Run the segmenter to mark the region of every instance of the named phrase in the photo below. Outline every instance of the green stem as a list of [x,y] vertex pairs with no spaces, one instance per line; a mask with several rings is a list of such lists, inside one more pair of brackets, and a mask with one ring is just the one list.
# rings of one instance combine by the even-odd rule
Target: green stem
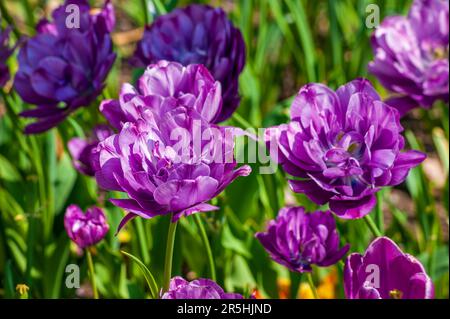
[[94,299],[99,299],[99,297],[96,285],[95,276],[94,266],[92,256],[90,250],[89,252],[89,248],[86,248],[85,250],[87,258],[89,274],[91,282],[93,293]]
[[307,273],[307,276],[308,282],[312,291],[313,295],[315,299],[320,299],[313,281],[312,273]]
[[141,0],[142,7],[144,12],[144,20],[146,25],[150,24],[151,22],[149,17],[149,13],[147,0]]
[[384,194],[383,190],[381,190],[376,193],[377,198],[377,203],[376,210],[377,224],[378,228],[382,234],[383,232],[384,234],[384,221],[383,204],[383,200]]
[[175,240],[175,236],[177,224],[177,222],[174,222],[170,221],[168,232],[166,245],[165,260],[164,272],[163,283],[163,292],[166,292],[169,288],[170,281],[171,277],[173,257],[174,244]]
[[148,265],[150,262],[150,258],[149,249],[147,243],[148,243],[144,228],[143,222],[141,218],[137,218],[139,219],[135,219],[137,235],[139,239],[139,244],[141,251],[141,255],[145,264]]
[[367,215],[363,218],[366,223],[366,224],[371,231],[375,237],[381,237],[382,235],[382,234],[371,217],[372,216]]
[[210,243],[208,239],[206,231],[202,221],[201,218],[200,214],[194,214],[194,219],[199,230],[201,239],[206,250],[207,255],[209,264],[211,279],[216,282],[216,271],[215,267],[214,260]]
[[40,206],[38,210],[40,215],[42,215],[43,227],[43,231],[45,240],[49,239],[51,232],[51,226],[49,222],[49,215],[47,199],[46,183],[46,177],[44,174],[43,163],[41,155],[41,146],[38,142],[36,136],[31,136],[29,137],[31,148],[31,157],[36,170],[38,185],[40,200]]

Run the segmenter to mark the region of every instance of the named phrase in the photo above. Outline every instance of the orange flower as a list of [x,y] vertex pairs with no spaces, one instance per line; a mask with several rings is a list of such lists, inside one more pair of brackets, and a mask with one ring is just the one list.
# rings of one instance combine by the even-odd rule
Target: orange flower
[[[321,281],[320,285],[317,288],[317,292],[318,296],[322,299],[335,299],[335,288],[337,281],[337,276],[336,269],[333,268]],[[301,283],[298,292],[297,299],[315,299],[311,288],[308,283]]]
[[277,280],[277,284],[279,296],[280,299],[288,299],[290,296],[290,291],[291,283],[290,279],[284,278],[280,278]]

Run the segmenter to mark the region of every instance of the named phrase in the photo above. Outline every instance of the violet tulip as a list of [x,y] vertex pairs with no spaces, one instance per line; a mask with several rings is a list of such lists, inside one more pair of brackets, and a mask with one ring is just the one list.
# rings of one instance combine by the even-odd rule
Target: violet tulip
[[404,151],[405,141],[401,134],[403,129],[400,123],[398,111],[382,102],[370,82],[364,79],[358,79],[345,84],[334,91],[321,84],[308,84],[301,89],[291,105],[291,123],[267,129],[266,134],[267,143],[274,149],[272,143],[276,143],[277,151],[271,150],[272,156],[276,158],[286,172],[295,178],[288,181],[293,192],[306,194],[315,204],[322,205],[328,203],[330,210],[342,218],[351,219],[360,218],[368,214],[376,204],[375,193],[383,187],[397,185],[403,182],[411,169],[421,163],[427,157],[423,153],[413,150]]
[[421,263],[414,257],[408,254],[402,252],[400,248],[390,239],[386,237],[378,237],[369,246],[364,254],[354,253],[348,256],[344,268],[344,285],[346,297],[350,299],[430,299],[434,298],[434,287],[431,278],[427,275],[425,270]]

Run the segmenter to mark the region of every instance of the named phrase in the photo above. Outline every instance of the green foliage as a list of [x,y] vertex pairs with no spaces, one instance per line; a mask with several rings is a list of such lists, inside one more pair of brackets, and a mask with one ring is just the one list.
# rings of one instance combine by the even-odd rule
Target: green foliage
[[[27,107],[14,93],[4,93],[0,101],[7,113],[0,117],[0,297],[16,298],[16,284],[28,284],[30,298],[76,297],[76,290],[64,287],[65,266],[72,262],[81,266],[83,282],[87,281],[86,260],[72,250],[63,226],[63,213],[68,205],[76,203],[83,208],[93,205],[104,205],[111,229],[105,241],[98,245],[94,259],[100,295],[106,298],[157,298],[163,277],[164,249],[169,219],[134,220],[118,235],[113,235],[124,212],[107,202],[112,195],[98,189],[92,179],[80,175],[74,170],[67,149],[67,141],[74,136],[84,137],[101,117],[96,103],[88,108],[81,108],[59,127],[39,136],[26,136],[22,134],[26,121],[16,115]],[[294,0],[241,0],[232,2],[224,0],[213,3],[225,7],[234,23],[242,30],[247,47],[247,62],[240,79],[241,104],[236,115],[225,124],[245,127],[242,119],[254,127],[266,127],[286,122],[291,101],[301,86],[314,80],[336,87],[360,76],[367,76],[367,63],[373,58],[369,40],[371,32],[364,24],[368,0],[340,0],[316,1]],[[205,227],[214,257],[218,283],[228,290],[249,294],[255,288],[265,297],[278,298],[280,280],[291,280],[290,295],[295,297],[299,284],[307,279],[288,272],[273,262],[255,238],[255,232],[263,230],[267,221],[276,216],[278,209],[287,204],[303,205],[310,209],[318,208],[304,196],[289,192],[282,172],[272,175],[258,175],[258,165],[251,164],[254,174],[237,180],[212,203],[220,207],[220,211],[204,213]],[[436,159],[444,174],[445,186],[437,185],[423,167],[413,169],[405,184],[381,193],[383,204],[373,216],[378,226],[384,225],[386,235],[401,243],[405,251],[420,258],[436,285],[436,297],[448,298],[449,269],[448,260],[448,194],[449,150],[448,105],[436,105],[433,111],[416,112],[404,120],[408,147],[421,149]],[[175,242],[173,274],[190,278],[210,275],[203,245],[193,219],[189,217],[180,222]],[[136,1],[116,0],[114,4],[117,12],[128,28],[142,27],[145,21],[151,21],[158,15],[191,2],[208,2],[180,0]],[[116,97],[122,81],[135,81],[143,70],[131,70],[126,61],[133,50],[117,47],[119,57],[109,78],[104,96]],[[364,222],[337,220],[343,242],[351,242],[351,251],[363,252],[373,238]],[[31,35],[34,21],[40,19],[42,1],[24,1],[13,3],[7,0],[7,4],[15,8],[13,16],[26,26],[20,31]],[[405,14],[411,2],[383,0],[378,2],[383,17],[389,14]],[[342,298],[342,270],[339,264],[336,296]],[[399,201],[394,201],[394,192],[401,192],[409,205],[399,205]],[[369,76],[379,92],[387,94],[375,79]],[[128,70],[129,78],[121,77],[124,70]],[[10,59],[15,71],[15,59]],[[21,5],[32,5],[31,9]]]

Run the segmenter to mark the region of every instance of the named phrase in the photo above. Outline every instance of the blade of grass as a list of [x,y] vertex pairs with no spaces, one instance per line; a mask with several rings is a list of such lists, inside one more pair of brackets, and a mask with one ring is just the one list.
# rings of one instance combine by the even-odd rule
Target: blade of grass
[[289,8],[294,20],[299,35],[303,50],[305,54],[306,64],[306,69],[308,77],[309,82],[317,82],[316,71],[316,64],[314,44],[313,39],[304,7],[301,0],[284,0]]
[[154,299],[158,299],[158,287],[155,280],[153,275],[149,269],[147,268],[143,262],[133,255],[129,253],[122,250],[121,249],[121,253],[127,256],[133,260],[139,267],[143,274],[150,291],[151,297]]
[[211,279],[216,282],[216,271],[213,254],[212,253],[211,246],[207,236],[205,228],[201,219],[201,215],[199,214],[194,214],[194,219],[198,228],[200,235],[201,238],[207,254],[210,271]]
[[142,257],[145,264],[149,264],[150,262],[150,257],[148,245],[148,241],[144,229],[143,220],[140,218],[135,218],[134,222],[135,222],[137,234],[139,241],[140,252]]

